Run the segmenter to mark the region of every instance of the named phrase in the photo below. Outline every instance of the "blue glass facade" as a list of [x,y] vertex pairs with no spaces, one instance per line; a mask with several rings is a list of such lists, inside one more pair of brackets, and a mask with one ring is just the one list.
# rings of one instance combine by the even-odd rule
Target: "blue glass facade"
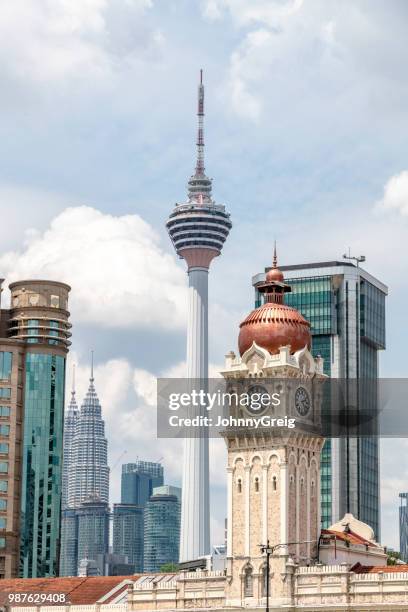
[[65,357],[46,353],[27,353],[26,360],[24,435],[22,475],[20,573],[22,577],[57,576],[59,545],[61,497],[63,421],[65,376]]
[[132,572],[136,573],[143,572],[144,520],[144,508],[133,504],[115,504],[113,514],[113,553],[116,554],[126,556]]
[[408,562],[408,507],[407,503],[408,499],[408,493],[399,493],[400,500],[399,517],[399,527],[400,549],[401,556],[402,560],[406,563]]
[[125,464],[122,466],[121,487],[121,502],[124,504],[135,504],[144,506],[149,499],[153,492],[153,488],[163,485],[163,468],[161,464],[152,462],[138,461],[139,462]]
[[168,563],[178,563],[179,557],[180,527],[180,502],[176,495],[162,495],[158,494],[151,497],[145,508],[144,545],[144,572],[158,572],[162,566]]

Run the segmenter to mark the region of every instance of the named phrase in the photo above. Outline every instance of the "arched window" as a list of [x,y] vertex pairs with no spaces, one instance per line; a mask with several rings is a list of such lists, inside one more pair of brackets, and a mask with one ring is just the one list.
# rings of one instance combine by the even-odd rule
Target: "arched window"
[[305,478],[301,477],[300,484],[300,491],[303,496],[304,493],[304,479]]
[[259,492],[259,477],[255,477],[255,492]]
[[277,477],[275,476],[273,476],[272,481],[272,485],[273,491],[276,491],[277,489]]
[[241,478],[238,478],[237,485],[237,487],[238,493],[242,493],[242,482]]
[[247,567],[245,570],[244,579],[244,596],[247,597],[252,597],[253,595],[253,571],[251,567]]
[[311,480],[311,497],[314,497],[315,495],[315,481],[313,480]]

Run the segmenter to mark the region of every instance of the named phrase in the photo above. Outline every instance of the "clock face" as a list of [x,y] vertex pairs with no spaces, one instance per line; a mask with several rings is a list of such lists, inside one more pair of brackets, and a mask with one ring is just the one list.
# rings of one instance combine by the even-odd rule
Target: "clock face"
[[257,415],[265,411],[268,407],[266,400],[269,396],[268,392],[264,386],[258,385],[253,385],[248,389],[249,403],[247,407],[246,407],[249,413]]
[[295,407],[299,415],[303,417],[309,413],[310,407],[310,397],[306,389],[300,386],[297,389],[295,393]]

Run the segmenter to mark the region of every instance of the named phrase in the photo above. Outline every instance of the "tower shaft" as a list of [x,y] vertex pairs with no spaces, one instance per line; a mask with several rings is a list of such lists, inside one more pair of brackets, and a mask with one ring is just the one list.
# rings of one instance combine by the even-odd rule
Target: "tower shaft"
[[[180,561],[191,560],[210,552],[209,488],[209,442],[205,430],[201,429],[194,438],[188,438],[184,440],[181,523]],[[193,267],[188,270],[189,284],[189,294],[187,340],[187,376],[193,386],[205,387],[208,376],[208,268],[202,267]]]

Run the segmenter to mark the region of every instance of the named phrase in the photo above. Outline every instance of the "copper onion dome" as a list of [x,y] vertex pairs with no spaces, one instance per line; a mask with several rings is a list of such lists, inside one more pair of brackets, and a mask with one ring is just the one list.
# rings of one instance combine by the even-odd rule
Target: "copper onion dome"
[[259,346],[266,349],[272,354],[278,354],[280,347],[290,345],[291,354],[311,344],[310,323],[294,308],[283,304],[284,293],[292,291],[290,287],[284,283],[284,276],[277,266],[276,246],[275,246],[273,265],[266,275],[266,282],[258,287],[258,291],[265,296],[265,303],[251,312],[241,324],[238,342],[240,355],[250,348],[254,342]]

